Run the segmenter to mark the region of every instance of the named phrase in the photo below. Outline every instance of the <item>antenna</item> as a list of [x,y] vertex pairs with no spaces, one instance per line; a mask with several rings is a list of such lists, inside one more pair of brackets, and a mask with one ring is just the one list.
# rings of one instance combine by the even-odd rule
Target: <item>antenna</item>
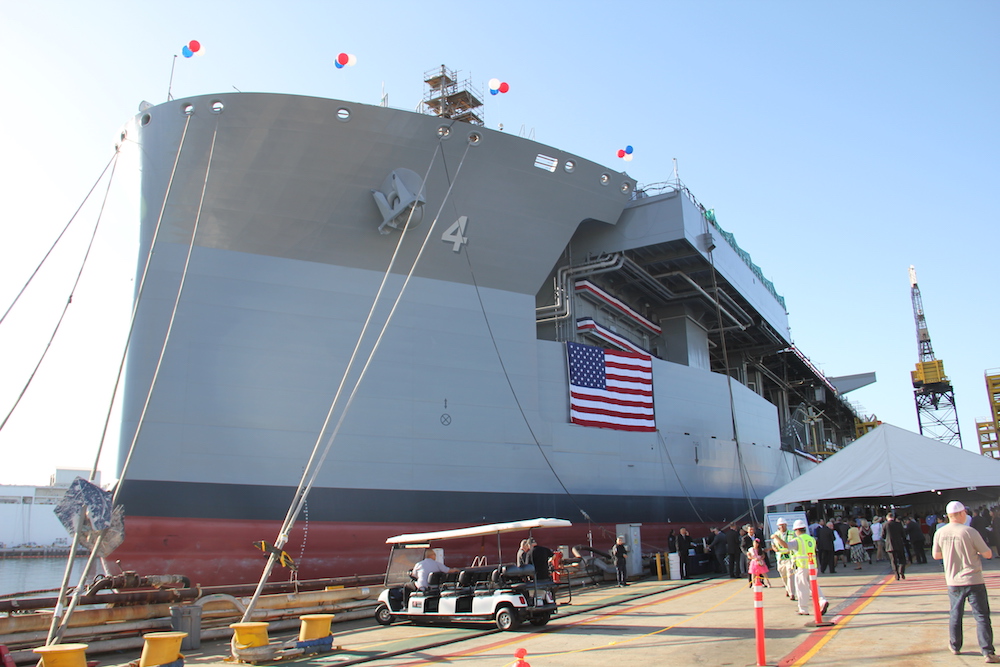
[[175,53],[173,56],[170,77],[168,87],[167,101],[171,101],[173,98],[171,93],[172,89],[172,82],[177,56]]

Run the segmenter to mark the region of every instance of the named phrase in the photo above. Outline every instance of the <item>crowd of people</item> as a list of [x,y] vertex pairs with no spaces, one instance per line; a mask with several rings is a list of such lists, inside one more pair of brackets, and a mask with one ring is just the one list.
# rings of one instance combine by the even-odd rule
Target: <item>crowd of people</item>
[[[945,514],[904,514],[892,512],[867,518],[859,512],[856,516],[835,515],[828,519],[814,519],[807,527],[807,532],[816,542],[817,570],[822,573],[836,573],[838,567],[860,570],[866,566],[888,561],[899,579],[905,579],[905,565],[927,563],[935,531],[948,522]],[[750,575],[749,567],[753,557],[750,550],[761,536],[761,529],[752,523],[741,526],[731,523],[726,526],[709,528],[711,532],[705,542],[705,552],[711,555],[714,572],[736,578]],[[996,554],[1000,556],[1000,507],[969,510],[967,524],[976,530]],[[682,577],[687,579],[691,565],[686,557],[694,540],[686,528],[681,528],[679,536],[671,536],[670,550],[681,554]],[[773,554],[765,554],[765,564],[770,565]]]

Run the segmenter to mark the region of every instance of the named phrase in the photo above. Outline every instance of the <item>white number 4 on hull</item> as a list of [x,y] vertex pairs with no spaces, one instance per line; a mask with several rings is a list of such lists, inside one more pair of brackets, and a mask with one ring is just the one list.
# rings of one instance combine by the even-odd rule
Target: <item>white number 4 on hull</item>
[[460,252],[462,245],[468,242],[468,238],[464,235],[466,228],[467,220],[467,216],[460,216],[458,220],[449,227],[442,235],[442,241],[453,243],[453,252]]

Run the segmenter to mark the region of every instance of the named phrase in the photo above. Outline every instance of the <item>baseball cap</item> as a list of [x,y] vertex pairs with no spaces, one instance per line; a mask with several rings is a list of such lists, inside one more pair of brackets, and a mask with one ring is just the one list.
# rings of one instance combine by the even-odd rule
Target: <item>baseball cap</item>
[[961,502],[957,501],[952,501],[947,504],[946,510],[946,514],[953,514],[965,511],[965,506]]
[[779,525],[786,525],[787,527],[787,520],[783,517],[779,517],[777,520],[776,524]]
[[800,519],[796,519],[793,525],[793,529],[806,529],[807,525],[804,520]]

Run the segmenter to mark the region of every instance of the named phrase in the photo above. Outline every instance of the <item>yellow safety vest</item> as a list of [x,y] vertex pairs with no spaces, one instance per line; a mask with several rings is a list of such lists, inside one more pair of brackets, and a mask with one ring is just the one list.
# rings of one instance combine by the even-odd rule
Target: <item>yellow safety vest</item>
[[800,535],[796,535],[795,539],[797,543],[797,548],[793,555],[796,567],[806,569],[809,565],[809,555],[812,554],[815,562],[816,540],[807,534]]
[[[783,548],[776,545],[777,547],[776,552],[780,560],[790,560],[792,557],[790,550],[787,548]],[[786,544],[791,540],[795,539],[796,537],[794,533],[790,531],[786,531],[778,534]]]

